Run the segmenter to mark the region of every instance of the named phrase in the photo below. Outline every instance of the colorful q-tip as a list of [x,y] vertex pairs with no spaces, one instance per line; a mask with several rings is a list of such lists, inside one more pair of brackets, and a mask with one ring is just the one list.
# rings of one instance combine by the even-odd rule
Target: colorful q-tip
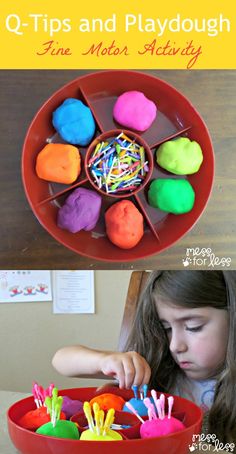
[[147,384],[144,384],[142,388],[143,390],[144,395],[144,399],[147,398],[148,386]]
[[58,390],[57,388],[53,388],[52,393],[52,397],[47,396],[45,399],[45,404],[47,408],[51,418],[51,422],[53,426],[54,427],[55,427],[57,422],[60,418],[61,410],[63,401],[63,397],[62,396],[58,396]]
[[98,436],[106,436],[109,430],[110,430],[115,418],[114,419],[115,410],[113,409],[109,409],[107,413],[105,419],[105,411],[101,410],[98,404],[99,403],[94,403],[93,406],[94,420],[93,418],[90,405],[89,402],[84,402],[83,408],[87,421],[88,421],[89,429],[92,433],[97,435]]
[[171,396],[169,396],[167,400],[168,400],[168,419],[172,418],[171,417],[171,414],[174,402],[174,398]]
[[155,408],[150,399],[148,398],[144,398],[144,403],[147,409],[148,409],[148,413],[149,419],[157,419],[157,414],[156,416]]
[[135,415],[136,415],[137,418],[143,423],[144,423],[144,421],[140,416],[136,410],[130,403],[131,402],[126,402],[126,405],[129,410]]
[[33,382],[33,386],[32,391],[37,408],[42,407],[44,404],[45,400],[47,396],[52,397],[52,392],[54,388],[54,384],[52,382],[47,389],[46,387],[45,389],[36,382]]
[[133,385],[132,388],[132,389],[134,393],[134,396],[137,400],[139,397],[138,398],[138,393],[139,387],[137,385]]
[[101,142],[97,144],[89,160],[88,165],[92,177],[97,187],[107,193],[128,194],[136,189],[141,185],[146,176],[146,174],[149,170],[148,163],[146,159],[144,148],[121,132],[119,135],[108,142]]
[[83,408],[86,418],[88,422],[89,428],[94,434],[95,432],[95,428],[91,411],[91,408],[89,402],[84,402]]

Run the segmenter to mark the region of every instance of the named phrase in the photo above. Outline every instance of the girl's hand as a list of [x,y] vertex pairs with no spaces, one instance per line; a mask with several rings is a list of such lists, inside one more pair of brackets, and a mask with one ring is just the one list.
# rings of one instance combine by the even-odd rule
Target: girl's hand
[[103,374],[113,377],[118,380],[120,388],[130,389],[133,385],[142,386],[149,383],[150,378],[151,374],[151,370],[149,365],[145,359],[135,351],[129,351],[131,352],[119,353],[104,353],[101,358],[99,368]]

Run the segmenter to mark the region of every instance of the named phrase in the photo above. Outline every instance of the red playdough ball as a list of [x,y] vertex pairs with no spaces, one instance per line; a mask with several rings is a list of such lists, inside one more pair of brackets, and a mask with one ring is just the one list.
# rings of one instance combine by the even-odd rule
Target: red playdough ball
[[121,248],[125,249],[129,249],[137,245],[141,239],[144,233],[143,219],[142,215],[132,202],[128,200],[123,200],[112,205],[105,213],[106,232],[108,237],[112,243]]
[[[27,412],[19,421],[19,425],[24,428],[30,430],[35,430],[42,426],[44,424],[49,423],[51,419],[49,414],[47,414],[47,408],[45,407],[41,407],[34,410]],[[60,418],[60,419],[65,420],[66,418],[65,414],[61,411]]]
[[186,429],[184,425],[181,421],[176,418],[172,417],[169,419],[167,416],[163,419],[156,419],[145,421],[141,426],[140,430],[140,434],[141,438],[146,438],[157,437],[165,435],[168,435],[172,433],[182,431],[180,430]]
[[117,395],[109,393],[105,393],[103,394],[95,397],[91,400],[90,401],[90,405],[93,405],[93,403],[98,403],[99,407],[103,410],[106,411],[112,408],[118,411],[122,410],[125,403],[124,399],[121,397]]

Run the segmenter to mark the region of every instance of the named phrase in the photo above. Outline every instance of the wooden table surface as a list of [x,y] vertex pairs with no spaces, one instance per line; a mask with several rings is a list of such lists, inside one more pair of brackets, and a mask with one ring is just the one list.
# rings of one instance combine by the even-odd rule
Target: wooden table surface
[[[183,267],[182,261],[186,254],[186,248],[206,247],[211,248],[213,253],[220,258],[231,257],[231,267],[236,269],[236,139],[235,129],[236,121],[236,71],[195,71],[146,71],[172,84],[190,100],[200,113],[208,126],[213,142],[216,160],[216,169],[214,189],[206,210],[194,228],[175,245],[163,253],[141,260],[128,263],[107,263],[79,256],[61,245],[46,232],[36,219],[27,202],[22,185],[20,166],[22,146],[27,129],[33,117],[41,105],[54,91],[75,78],[90,71],[53,71],[35,70],[21,71],[0,71],[1,92],[0,97],[1,106],[0,119],[1,142],[0,163],[0,191],[1,211],[0,234],[0,267],[10,269],[134,269],[179,269]],[[209,269],[207,261],[205,268]]]

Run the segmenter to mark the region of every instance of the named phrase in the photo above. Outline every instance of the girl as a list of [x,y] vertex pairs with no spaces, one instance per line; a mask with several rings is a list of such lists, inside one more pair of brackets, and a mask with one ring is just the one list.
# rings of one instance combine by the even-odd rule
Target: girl
[[60,373],[71,376],[111,376],[117,379],[121,388],[149,383],[149,387],[191,399],[205,410],[204,431],[215,434],[222,443],[236,442],[236,271],[184,271],[160,271],[152,273],[139,303],[127,345],[125,353],[92,350],[81,346],[67,347],[58,351],[53,358],[53,365]]

